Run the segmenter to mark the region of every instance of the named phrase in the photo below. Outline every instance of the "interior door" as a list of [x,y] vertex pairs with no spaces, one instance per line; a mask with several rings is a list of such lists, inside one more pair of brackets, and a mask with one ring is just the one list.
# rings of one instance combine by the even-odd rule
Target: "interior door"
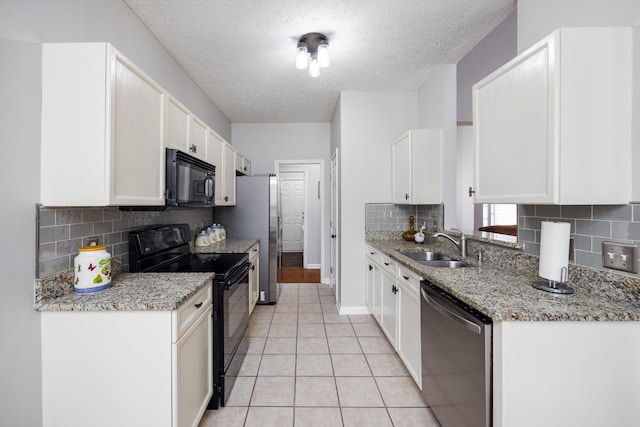
[[304,174],[292,174],[292,177],[281,177],[281,191],[280,195],[282,215],[282,225],[283,233],[282,237],[283,251],[288,252],[302,252],[304,241],[304,209],[305,187]]
[[338,190],[339,187],[338,182],[339,178],[338,171],[338,166],[339,152],[337,148],[331,160],[330,185],[331,192],[330,227],[330,266],[329,277],[330,285],[335,291],[336,299],[339,303],[341,299],[341,292],[338,280],[339,275],[338,272],[339,268],[338,259],[339,261],[338,252],[339,247],[338,244],[338,210],[339,197]]

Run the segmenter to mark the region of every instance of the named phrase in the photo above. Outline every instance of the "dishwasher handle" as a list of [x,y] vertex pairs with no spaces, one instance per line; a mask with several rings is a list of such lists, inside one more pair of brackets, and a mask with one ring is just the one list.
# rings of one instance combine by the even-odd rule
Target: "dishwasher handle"
[[464,318],[449,310],[437,302],[425,292],[425,290],[421,288],[421,292],[423,297],[428,304],[434,309],[444,316],[457,323],[472,332],[478,334],[482,334],[482,329],[479,325]]

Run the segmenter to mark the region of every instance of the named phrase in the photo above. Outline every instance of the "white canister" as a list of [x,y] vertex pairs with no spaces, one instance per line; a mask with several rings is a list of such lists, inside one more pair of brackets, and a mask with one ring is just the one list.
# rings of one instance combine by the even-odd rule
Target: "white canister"
[[109,287],[112,279],[111,264],[111,256],[106,250],[106,246],[87,246],[79,248],[79,253],[74,260],[74,292],[79,293],[90,293],[103,290]]

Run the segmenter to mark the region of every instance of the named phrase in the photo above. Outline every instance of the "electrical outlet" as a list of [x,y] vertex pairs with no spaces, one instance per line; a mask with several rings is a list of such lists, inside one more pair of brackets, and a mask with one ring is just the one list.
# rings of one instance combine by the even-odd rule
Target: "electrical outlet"
[[94,246],[98,245],[98,237],[90,237],[85,241],[87,242],[86,245],[89,246]]
[[638,273],[638,257],[637,246],[628,244],[612,242],[602,242],[602,259],[603,267],[634,273]]

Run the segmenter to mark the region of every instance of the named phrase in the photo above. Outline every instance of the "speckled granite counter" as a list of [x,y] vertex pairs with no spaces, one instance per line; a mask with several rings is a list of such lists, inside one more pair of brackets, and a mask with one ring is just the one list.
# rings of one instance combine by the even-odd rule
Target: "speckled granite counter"
[[558,295],[534,289],[530,284],[542,280],[537,275],[537,258],[516,249],[493,247],[489,245],[481,246],[485,261],[478,267],[477,254],[480,246],[470,246],[470,254],[466,259],[472,266],[458,269],[438,268],[424,266],[403,255],[400,251],[415,250],[432,250],[446,253],[456,258],[456,249],[451,243],[443,241],[421,245],[401,240],[382,240],[368,239],[366,243],[416,272],[423,277],[497,321],[563,321],[640,320],[640,281],[635,278],[569,265],[569,285],[575,289],[575,293],[570,295]]
[[112,286],[102,291],[90,294],[75,294],[69,286],[65,289],[59,288],[57,292],[44,293],[36,301],[35,308],[39,311],[170,311],[175,310],[203,287],[212,283],[213,273],[125,273],[117,276],[112,282]]
[[260,240],[253,238],[236,239],[232,238],[228,238],[221,241],[205,247],[199,247],[193,246],[191,249],[192,253],[246,253],[253,245]]

